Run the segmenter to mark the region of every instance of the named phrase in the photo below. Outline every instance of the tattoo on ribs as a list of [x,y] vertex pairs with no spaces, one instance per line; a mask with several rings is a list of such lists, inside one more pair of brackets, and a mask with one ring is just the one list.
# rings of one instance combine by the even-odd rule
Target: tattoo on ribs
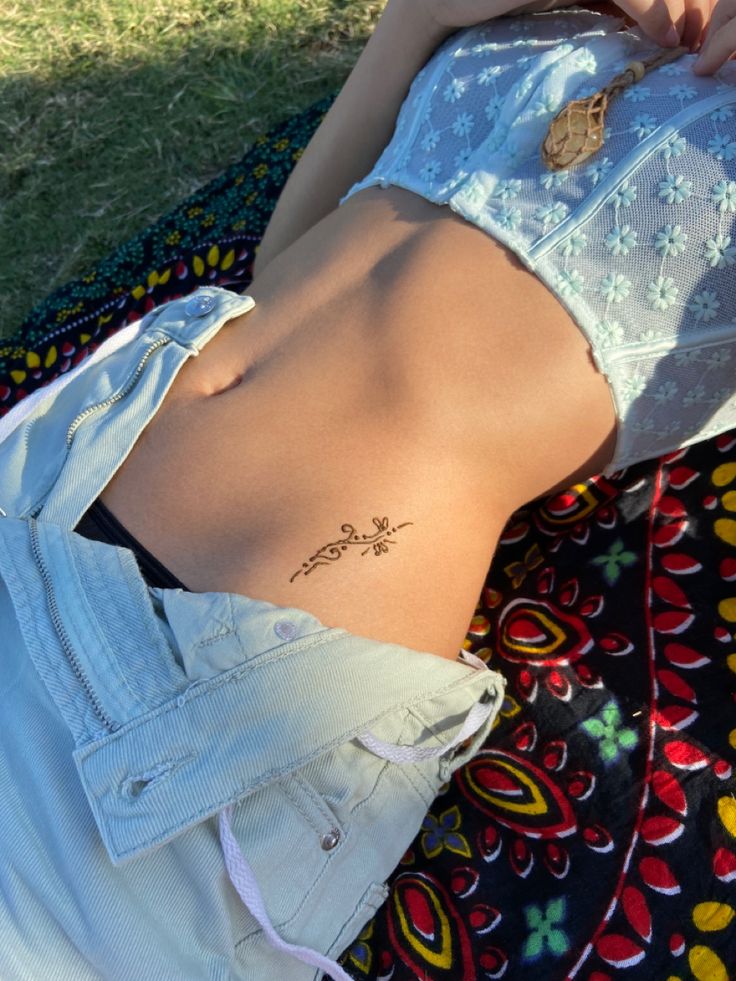
[[291,583],[299,574],[308,575],[316,568],[321,565],[327,565],[339,559],[350,546],[367,546],[361,552],[361,556],[366,554],[372,549],[375,556],[388,552],[388,545],[397,543],[388,536],[408,525],[412,526],[413,522],[405,522],[396,526],[389,527],[388,517],[379,518],[374,516],[373,522],[376,527],[376,533],[359,535],[351,524],[344,524],[340,527],[345,536],[323,546],[308,559],[290,578]]

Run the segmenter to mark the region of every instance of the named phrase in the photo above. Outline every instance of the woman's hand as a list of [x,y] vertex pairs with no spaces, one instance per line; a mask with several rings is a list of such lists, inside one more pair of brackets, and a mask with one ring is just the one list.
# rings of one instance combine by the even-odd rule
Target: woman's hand
[[[616,6],[638,24],[649,38],[664,47],[673,47],[682,44],[692,48],[697,46],[708,23],[716,0],[616,0]],[[453,30],[473,25],[498,16],[520,13],[542,12],[573,5],[576,0],[534,0],[530,3],[521,4],[516,0],[413,0],[419,10],[438,24]],[[731,17],[736,11],[736,0],[720,0],[719,5],[728,2]],[[576,1],[585,5],[584,0]],[[736,37],[736,28],[732,36]]]
[[718,0],[713,11],[699,56],[693,68],[696,74],[711,74],[719,69],[736,51],[736,0]]

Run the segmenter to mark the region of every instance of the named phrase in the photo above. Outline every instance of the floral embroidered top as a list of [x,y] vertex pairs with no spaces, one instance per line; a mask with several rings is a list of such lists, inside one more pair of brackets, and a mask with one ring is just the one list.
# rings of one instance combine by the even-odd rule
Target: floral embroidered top
[[341,203],[366,186],[396,184],[452,209],[507,246],[550,287],[576,320],[590,342],[597,365],[608,376],[619,419],[618,445],[609,472],[713,435],[736,425],[736,387],[731,359],[736,338],[736,292],[732,268],[736,260],[736,65],[729,61],[714,77],[693,74],[694,55],[686,55],[649,73],[608,104],[603,147],[587,161],[568,170],[551,171],[542,163],[541,147],[551,120],[569,100],[586,97],[604,86],[632,60],[647,58],[661,50],[635,30],[624,30],[621,19],[574,9],[495,20],[457,32],[445,41],[417,75],[398,116],[394,135],[370,173],[346,194]]

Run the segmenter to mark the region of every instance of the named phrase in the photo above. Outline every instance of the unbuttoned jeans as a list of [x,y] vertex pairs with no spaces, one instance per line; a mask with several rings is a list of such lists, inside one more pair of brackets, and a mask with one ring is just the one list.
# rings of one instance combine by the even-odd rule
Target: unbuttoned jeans
[[[228,320],[251,308],[253,301],[214,287],[153,310],[129,342],[36,402],[0,445],[0,628],[0,785],[3,803],[0,813],[0,976],[5,981],[184,979],[315,979],[352,941],[388,894],[384,883],[415,835],[430,804],[454,770],[478,751],[492,725],[503,694],[503,680],[477,659],[453,661],[325,626],[308,612],[229,593],[192,593],[147,587],[131,551],[83,538],[70,530],[108,482],[161,402],[178,371]],[[293,944],[324,958],[294,957]]]

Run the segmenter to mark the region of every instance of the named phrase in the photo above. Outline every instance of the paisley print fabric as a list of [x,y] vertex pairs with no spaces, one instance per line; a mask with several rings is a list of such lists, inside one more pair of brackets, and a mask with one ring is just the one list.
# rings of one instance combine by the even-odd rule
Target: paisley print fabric
[[563,171],[547,170],[540,149],[552,118],[569,100],[582,98],[602,88],[632,60],[649,58],[662,50],[633,30],[621,31],[622,20],[586,11],[566,11],[501,19],[460,31],[446,40],[416,77],[399,114],[394,135],[370,173],[351,188],[341,201],[367,186],[396,184],[449,207],[509,247],[558,296],[585,333],[599,367],[609,380],[619,422],[617,448],[608,473],[735,426],[736,290],[732,267],[736,261],[736,66],[731,61],[715,76],[696,76],[691,69],[696,55],[686,55],[651,72],[609,104],[603,148],[582,165]]
[[[446,785],[427,815],[422,829],[389,881],[389,898],[341,960],[347,972],[360,981],[482,981],[486,979],[564,981],[725,981],[736,976],[736,622],[736,433],[725,433],[685,450],[579,486],[519,512],[505,529],[464,644],[508,678],[507,700],[484,750]],[[246,291],[254,250],[289,172],[332,100],[326,99],[262,137],[242,160],[151,228],[39,305],[0,353],[0,412],[81,359],[104,338],[158,303],[210,281]]]

